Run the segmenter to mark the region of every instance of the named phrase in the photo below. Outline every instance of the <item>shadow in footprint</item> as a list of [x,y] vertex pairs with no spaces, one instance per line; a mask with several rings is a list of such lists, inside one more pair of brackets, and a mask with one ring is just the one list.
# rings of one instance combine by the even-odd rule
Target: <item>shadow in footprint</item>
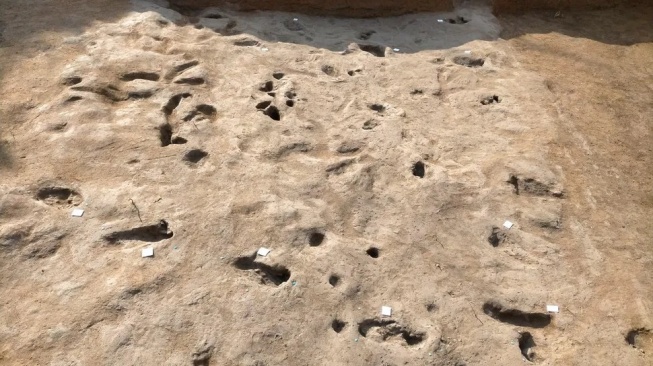
[[192,149],[184,154],[183,161],[193,164],[197,163],[207,156],[209,156],[207,152],[200,149]]
[[151,72],[130,72],[132,73],[127,73],[122,75],[121,78],[122,81],[131,81],[140,79],[141,80],[158,81],[160,77],[157,73]]
[[331,275],[330,275],[328,280],[329,284],[333,287],[335,287],[339,284],[340,280],[340,276],[336,275],[337,274],[333,274]]
[[259,46],[260,44],[258,41],[250,38],[245,38],[237,40],[232,43],[236,46],[243,47],[248,47]]
[[182,99],[186,98],[191,97],[191,93],[183,93],[172,96],[162,108],[163,113],[168,116],[172,114],[172,113],[179,105]]
[[256,253],[250,256],[243,256],[238,258],[231,264],[239,270],[252,270],[260,276],[260,280],[262,284],[278,286],[289,280],[291,273],[286,267],[278,265],[272,266],[255,261],[257,255]]
[[519,334],[518,343],[521,353],[527,360],[532,362],[535,357],[535,353],[531,349],[536,346],[536,345],[532,336],[529,332],[524,332]]
[[367,52],[377,57],[385,57],[385,47],[377,45],[363,44],[359,44],[359,47],[362,51]]
[[505,308],[500,304],[494,301],[485,302],[482,308],[485,314],[499,321],[517,326],[536,328],[542,328],[548,326],[551,321],[551,315],[544,313],[534,313],[524,312],[517,309]]
[[276,106],[272,105],[270,105],[262,112],[266,115],[272,119],[276,121],[280,121],[281,117],[280,111],[279,110]]
[[463,17],[459,16],[456,17],[447,19],[448,23],[453,24],[465,24],[469,22],[469,20]]
[[452,61],[456,64],[463,66],[470,67],[480,67],[484,65],[485,60],[481,58],[477,58],[466,56],[455,56]]
[[376,337],[380,337],[380,341],[385,341],[390,338],[396,336],[401,336],[406,344],[410,346],[419,344],[426,339],[425,333],[412,330],[410,328],[397,324],[396,321],[388,319],[367,319],[359,323],[358,330],[359,334],[364,337],[368,337],[373,331]]
[[123,240],[133,240],[149,242],[156,242],[170,238],[173,236],[173,232],[169,230],[169,226],[166,220],[160,220],[158,223],[139,227],[126,230],[113,232],[108,234],[103,237],[105,241],[109,242],[111,244],[116,244]]
[[412,174],[417,177],[422,178],[425,176],[425,164],[421,161],[419,161],[415,163],[412,168]]
[[172,127],[169,123],[165,123],[158,128],[161,145],[163,147],[167,146],[171,144],[184,144],[188,141],[185,138],[178,136],[173,137],[173,131]]
[[489,96],[482,99],[481,100],[481,104],[484,105],[488,105],[501,102],[501,98],[499,96],[495,95],[491,96]]
[[334,319],[331,324],[332,329],[337,333],[339,333],[344,329],[347,324],[347,323],[343,321],[338,319]]
[[45,203],[51,206],[61,206],[66,207],[79,205],[82,201],[81,195],[76,191],[67,187],[57,186],[47,186],[39,189],[36,194],[36,199]]
[[325,234],[321,232],[316,231],[311,233],[310,233],[308,237],[308,241],[310,246],[314,247],[318,246],[322,244],[325,238]]

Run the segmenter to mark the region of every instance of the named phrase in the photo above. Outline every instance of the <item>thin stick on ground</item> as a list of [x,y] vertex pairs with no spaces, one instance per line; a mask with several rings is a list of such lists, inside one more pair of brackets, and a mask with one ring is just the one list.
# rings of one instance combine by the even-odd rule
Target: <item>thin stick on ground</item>
[[135,204],[134,200],[130,198],[130,200],[132,204],[136,210],[138,217],[141,223],[143,222],[141,218],[140,211],[136,204]]
[[481,320],[477,315],[473,308],[471,303],[468,302],[470,306],[470,310],[471,310],[475,318],[483,325],[485,324],[481,321]]

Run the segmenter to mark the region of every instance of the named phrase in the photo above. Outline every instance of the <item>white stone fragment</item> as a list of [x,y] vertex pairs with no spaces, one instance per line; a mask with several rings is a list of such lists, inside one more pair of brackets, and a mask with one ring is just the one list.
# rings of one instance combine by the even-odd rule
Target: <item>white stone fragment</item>
[[143,258],[148,257],[153,257],[154,253],[154,251],[153,247],[150,247],[142,249],[142,253],[141,254]]
[[71,215],[74,217],[82,217],[84,213],[84,210],[82,209],[76,208],[75,210],[74,208]]
[[392,314],[392,308],[388,306],[382,306],[381,309],[381,315],[384,316],[391,316]]
[[266,257],[270,252],[271,250],[267,248],[263,247],[261,247],[257,252],[258,255]]

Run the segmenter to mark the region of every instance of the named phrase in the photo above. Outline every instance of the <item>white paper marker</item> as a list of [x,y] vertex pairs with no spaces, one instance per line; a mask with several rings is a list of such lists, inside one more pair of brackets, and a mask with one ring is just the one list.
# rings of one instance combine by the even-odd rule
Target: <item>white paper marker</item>
[[546,308],[547,312],[552,313],[558,313],[559,311],[559,307],[556,305],[547,305]]
[[71,215],[74,217],[82,217],[84,213],[84,210],[82,209],[76,208],[75,210],[74,208]]
[[510,229],[514,224],[510,221],[506,220],[503,225],[505,228]]
[[384,316],[391,316],[392,314],[392,308],[388,306],[382,306],[381,309],[381,315]]
[[267,248],[263,247],[261,247],[257,252],[258,255],[266,257],[270,252],[271,250]]
[[141,253],[143,258],[147,257],[151,257],[155,254],[154,253],[153,247],[150,247],[142,249],[142,253]]

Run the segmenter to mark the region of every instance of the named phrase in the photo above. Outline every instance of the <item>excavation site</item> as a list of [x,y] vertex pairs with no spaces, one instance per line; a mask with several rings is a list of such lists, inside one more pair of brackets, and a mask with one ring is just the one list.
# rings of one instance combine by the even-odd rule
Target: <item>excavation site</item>
[[653,1],[641,0],[0,0],[0,366],[252,366],[367,365],[374,366],[653,365]]

